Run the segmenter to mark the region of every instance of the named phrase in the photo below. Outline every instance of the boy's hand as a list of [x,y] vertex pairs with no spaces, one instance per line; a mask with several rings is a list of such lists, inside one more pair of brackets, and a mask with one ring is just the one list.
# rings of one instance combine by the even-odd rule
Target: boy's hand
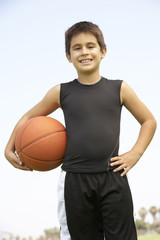
[[14,152],[10,151],[9,153],[8,151],[5,155],[5,156],[10,163],[16,168],[23,170],[25,170],[32,171],[32,170],[22,163],[18,156],[18,154],[17,156]]
[[117,166],[118,164],[118,167],[114,169],[114,172],[116,172],[124,169],[123,173],[121,175],[122,177],[127,174],[128,171],[137,163],[141,156],[137,153],[131,150],[131,151],[128,152],[124,154],[111,158],[111,162],[110,166]]

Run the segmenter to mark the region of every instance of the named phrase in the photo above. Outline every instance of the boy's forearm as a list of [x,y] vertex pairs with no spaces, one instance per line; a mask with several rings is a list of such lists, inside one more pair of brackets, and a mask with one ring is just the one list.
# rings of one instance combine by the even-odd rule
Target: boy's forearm
[[27,115],[24,115],[18,122],[13,130],[13,131],[7,144],[4,152],[5,158],[16,168],[23,170],[27,170],[31,171],[30,167],[29,169],[26,165],[24,165],[18,156],[18,155],[15,154],[15,141],[16,135],[19,129],[28,119]]
[[23,125],[23,123],[27,121],[29,119],[24,115],[18,122],[14,128],[12,133],[6,146],[5,151],[5,157],[8,151],[14,151],[15,149],[15,140],[18,129]]
[[134,151],[139,154],[140,158],[141,157],[150,143],[154,135],[156,128],[157,124],[155,119],[153,118],[154,119],[150,119],[145,122],[141,125],[141,129],[140,130],[139,136],[136,143],[135,144],[132,149],[132,151]]
[[141,127],[138,139],[137,140],[137,141],[131,150],[121,155],[111,158],[111,166],[116,166],[118,167],[114,169],[114,173],[115,172],[122,170],[124,171],[121,174],[122,177],[127,174],[127,173],[138,161],[141,157],[151,141],[154,135],[156,128],[156,122],[154,118],[150,118],[141,125]]

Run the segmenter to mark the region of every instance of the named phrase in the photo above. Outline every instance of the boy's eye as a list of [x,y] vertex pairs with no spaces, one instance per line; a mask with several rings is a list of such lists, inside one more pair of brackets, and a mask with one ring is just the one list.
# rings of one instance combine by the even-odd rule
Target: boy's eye
[[78,47],[76,47],[72,50],[80,50],[82,48]]
[[94,48],[95,47],[91,45],[87,47],[89,48],[90,49]]

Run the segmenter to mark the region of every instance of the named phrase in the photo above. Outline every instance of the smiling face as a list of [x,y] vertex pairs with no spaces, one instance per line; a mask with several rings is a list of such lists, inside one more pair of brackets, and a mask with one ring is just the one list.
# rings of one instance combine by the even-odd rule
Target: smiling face
[[70,46],[70,55],[66,54],[68,60],[73,64],[77,71],[78,75],[82,74],[86,74],[93,73],[99,71],[99,67],[102,57],[103,59],[106,53],[106,49],[105,49],[101,51],[100,47],[95,36],[93,34],[89,33],[80,33],[72,38]]

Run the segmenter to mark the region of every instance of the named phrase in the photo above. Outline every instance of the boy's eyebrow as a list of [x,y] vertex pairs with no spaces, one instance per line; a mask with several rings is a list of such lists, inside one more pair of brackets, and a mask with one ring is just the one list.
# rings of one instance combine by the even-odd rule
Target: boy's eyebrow
[[[75,44],[71,47],[74,48],[82,45],[79,43],[77,44]],[[87,42],[87,45],[93,44],[91,45],[96,45],[96,43],[92,42]]]

